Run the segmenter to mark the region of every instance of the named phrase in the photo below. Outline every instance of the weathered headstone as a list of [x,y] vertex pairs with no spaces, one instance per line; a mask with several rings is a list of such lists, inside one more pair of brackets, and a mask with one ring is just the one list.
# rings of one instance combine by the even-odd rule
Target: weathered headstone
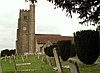
[[79,71],[77,63],[74,61],[69,59],[68,61],[71,73],[79,73]]
[[54,56],[56,64],[56,65],[58,69],[57,73],[63,73],[62,70],[62,68],[59,57],[57,53],[56,48],[54,48],[53,51]]
[[0,73],[2,73],[2,67],[0,65]]
[[42,55],[41,61],[44,62],[45,55]]
[[11,63],[11,56],[9,56],[9,63]]
[[49,57],[46,55],[46,59],[49,65],[51,66],[51,62]]
[[28,53],[27,52],[25,53],[24,54],[25,59],[28,59]]
[[22,54],[21,57],[23,62],[24,62],[24,58]]
[[40,59],[40,55],[41,54],[37,53],[37,58]]
[[20,66],[31,65],[31,63],[19,63],[21,64],[16,64],[16,66]]
[[13,61],[14,65],[14,68],[15,72],[13,73],[17,73],[17,69],[14,56],[12,56]]
[[3,58],[5,58],[5,63],[7,60],[7,55]]
[[24,63],[16,64],[14,57],[13,55],[12,57],[14,65],[14,73],[24,72],[25,70],[25,72],[28,71],[30,73],[30,71],[35,71],[35,69],[20,69],[22,70],[18,69],[17,70],[17,66],[21,66],[30,65],[32,63]]

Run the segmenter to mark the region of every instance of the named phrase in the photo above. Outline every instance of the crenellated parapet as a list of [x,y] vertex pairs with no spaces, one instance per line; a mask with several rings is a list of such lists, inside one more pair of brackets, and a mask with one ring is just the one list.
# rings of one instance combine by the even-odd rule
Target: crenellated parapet
[[25,9],[20,9],[21,12],[25,12],[30,11]]

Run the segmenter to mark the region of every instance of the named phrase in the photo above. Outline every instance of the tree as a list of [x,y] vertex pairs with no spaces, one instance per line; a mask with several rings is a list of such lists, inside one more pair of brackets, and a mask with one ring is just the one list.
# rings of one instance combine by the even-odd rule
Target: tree
[[13,51],[13,49],[8,52],[10,52],[10,56],[13,55],[15,55],[16,50],[14,49]]
[[16,50],[14,49],[15,50],[4,49],[6,50],[2,50],[1,53],[1,57],[8,56],[15,55]]
[[49,47],[44,48],[44,50],[45,54],[49,56],[50,57],[54,57],[53,50],[55,47],[57,50],[57,52],[59,56],[60,56],[63,61],[67,61],[69,59],[70,55],[71,44],[71,40],[61,40],[57,42],[58,43],[54,45],[50,45]]
[[68,60],[70,56],[71,44],[71,40],[61,40],[57,42],[57,46],[59,46],[57,48],[58,54],[61,58],[63,61],[67,61]]
[[82,31],[79,31],[74,34],[76,49],[77,55],[79,60],[84,63],[87,64],[93,64],[97,59],[99,55],[99,32],[98,31],[90,30],[86,30]]
[[45,54],[49,56],[50,57],[54,57],[53,50],[55,48],[57,48],[57,45],[51,45],[48,47],[44,48],[44,50]]
[[[62,8],[62,10],[66,10],[66,16],[70,16],[72,19],[72,14],[74,13],[79,14],[79,17],[77,17],[84,20],[78,23],[82,24],[86,24],[86,22],[88,26],[89,24],[92,25],[99,25],[100,21],[100,0],[46,0],[50,2],[51,2],[55,5],[55,9],[58,8]],[[32,2],[32,3],[37,2],[37,0],[28,0]]]
[[71,44],[70,53],[70,57],[75,57],[76,55],[76,49],[75,44]]
[[10,56],[10,53],[8,49],[4,49],[6,50],[2,50],[1,53],[1,57],[8,56]]

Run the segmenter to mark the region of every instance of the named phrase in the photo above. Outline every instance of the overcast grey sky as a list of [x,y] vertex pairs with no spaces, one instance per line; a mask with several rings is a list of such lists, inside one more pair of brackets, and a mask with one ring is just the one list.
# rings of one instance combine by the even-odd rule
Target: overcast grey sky
[[[48,34],[59,34],[67,36],[72,36],[74,32],[79,30],[90,29],[90,28],[94,29],[97,27],[91,26],[88,27],[83,25],[83,26],[78,23],[79,21],[79,19],[77,19],[77,15],[74,15],[72,19],[71,19],[67,17],[66,18],[66,13],[63,11],[62,13],[62,9],[54,9],[54,8],[53,4],[48,2],[45,0],[38,0],[38,3],[36,3],[36,33],[45,34],[45,33]],[[15,48],[16,36],[17,25],[18,21],[19,13],[19,9],[29,9],[29,3],[26,3],[25,0],[1,0],[0,3],[0,50],[8,48],[10,49]]]

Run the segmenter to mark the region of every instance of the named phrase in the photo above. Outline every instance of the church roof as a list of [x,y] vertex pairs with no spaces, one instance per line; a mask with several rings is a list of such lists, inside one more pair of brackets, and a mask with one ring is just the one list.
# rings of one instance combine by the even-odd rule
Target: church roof
[[74,37],[72,36],[62,36],[58,34],[35,34],[37,41],[38,44],[44,44],[48,41],[51,41],[53,43],[57,43],[57,41],[62,40],[71,40],[73,44],[74,42]]

